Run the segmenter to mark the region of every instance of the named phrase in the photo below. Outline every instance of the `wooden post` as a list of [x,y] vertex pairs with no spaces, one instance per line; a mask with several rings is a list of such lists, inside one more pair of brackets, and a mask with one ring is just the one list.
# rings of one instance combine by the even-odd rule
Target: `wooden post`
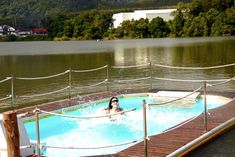
[[6,138],[7,147],[8,157],[20,157],[20,149],[19,132],[18,127],[17,116],[16,112],[12,111],[7,112],[3,113],[3,123],[5,128]]

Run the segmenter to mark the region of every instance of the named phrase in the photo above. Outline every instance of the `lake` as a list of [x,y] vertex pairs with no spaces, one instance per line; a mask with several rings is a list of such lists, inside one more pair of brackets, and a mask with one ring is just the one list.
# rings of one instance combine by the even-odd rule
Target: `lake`
[[[208,67],[235,63],[235,37],[210,37],[206,38],[176,38],[120,40],[104,41],[71,41],[55,42],[51,41],[31,42],[0,42],[0,81],[5,79],[6,77],[13,76],[15,104],[29,101],[28,99],[42,100],[43,98],[37,97],[20,99],[20,96],[30,95],[34,95],[42,93],[49,93],[53,91],[63,89],[69,85],[69,73],[56,77],[38,80],[20,80],[15,77],[24,77],[28,78],[49,76],[58,74],[70,69],[75,70],[84,70],[102,67],[108,64],[108,69],[104,68],[96,71],[80,73],[72,73],[71,80],[72,87],[71,91],[73,96],[78,96],[83,94],[106,91],[107,89],[115,91],[124,89],[143,88],[152,88],[179,90],[188,90],[192,91],[202,85],[202,83],[195,83],[184,81],[167,81],[155,79],[160,78],[191,80],[211,80],[226,79],[234,77],[235,73],[235,66],[213,69],[203,70],[177,69],[167,68],[156,66],[158,64],[181,67]],[[218,91],[234,91],[235,87],[235,80],[215,87],[208,88],[208,90]],[[5,97],[11,94],[11,80],[0,83],[0,99]],[[112,68],[112,66],[132,66],[129,68]],[[68,92],[67,88],[60,97],[66,98],[68,94],[62,95]],[[131,67],[134,65],[142,65],[144,66]],[[98,85],[94,87],[87,87],[90,85]],[[102,83],[108,78],[108,82]],[[135,80],[139,78],[143,78],[143,80]],[[3,106],[10,102],[4,102]],[[48,101],[52,100],[47,96]],[[125,82],[120,80],[130,80]],[[149,77],[153,79],[144,79]],[[151,65],[146,64],[151,63]]]

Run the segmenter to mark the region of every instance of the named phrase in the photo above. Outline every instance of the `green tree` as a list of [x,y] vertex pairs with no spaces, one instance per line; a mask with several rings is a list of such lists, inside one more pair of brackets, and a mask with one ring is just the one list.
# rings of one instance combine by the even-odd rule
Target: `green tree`
[[216,15],[215,22],[212,24],[211,33],[212,36],[216,36],[235,35],[235,7],[233,7],[228,9],[224,12],[221,12],[217,17]]
[[50,19],[47,24],[48,36],[50,36],[48,37],[52,39],[56,37],[61,37],[63,36],[64,26],[64,22],[67,18],[63,16],[61,16],[55,19]]
[[186,20],[184,18],[184,12],[183,14],[182,10],[177,9],[176,13],[175,11],[175,16],[171,23],[171,29],[170,27],[171,31],[171,34],[175,37],[181,37],[183,34],[183,30],[184,24]]
[[84,39],[82,38],[89,39],[100,39],[104,37],[104,36],[108,31],[112,22],[112,15],[110,12],[104,11],[93,10],[91,11],[83,12],[79,14],[77,18],[75,18],[74,25],[73,37],[78,38]]
[[74,32],[74,26],[73,21],[75,20],[72,19],[68,19],[70,20],[66,20],[64,23],[64,27],[63,32],[64,36],[71,38],[73,36]]
[[149,35],[148,30],[149,20],[147,19],[142,18],[140,19],[136,21],[135,20],[136,26],[136,37],[139,38],[143,38],[148,37],[148,33]]
[[119,33],[123,34],[123,38],[137,38],[137,35],[135,29],[136,31],[136,24],[135,20],[126,20],[128,21],[123,21],[123,23],[122,23],[120,28],[122,32]]
[[151,37],[155,37],[159,38],[166,37],[168,35],[169,31],[169,29],[166,22],[161,18],[159,17],[157,17],[153,19],[152,20],[149,24],[149,29],[150,35]]

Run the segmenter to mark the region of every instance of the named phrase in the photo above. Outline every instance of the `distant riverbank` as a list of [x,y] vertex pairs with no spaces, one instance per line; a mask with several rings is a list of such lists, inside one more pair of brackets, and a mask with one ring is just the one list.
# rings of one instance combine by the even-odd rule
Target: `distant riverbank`
[[11,41],[9,42],[14,41],[50,41],[51,39],[46,35],[32,35],[24,37],[20,37],[13,35],[8,35],[4,36],[0,36],[0,42],[4,42]]

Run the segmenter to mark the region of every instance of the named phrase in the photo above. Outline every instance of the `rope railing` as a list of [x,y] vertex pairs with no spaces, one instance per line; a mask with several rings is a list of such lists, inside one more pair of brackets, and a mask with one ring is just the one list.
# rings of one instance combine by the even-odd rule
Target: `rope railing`
[[111,66],[111,68],[116,69],[121,69],[134,68],[141,67],[148,66],[151,64],[149,63],[145,64],[136,65],[126,66]]
[[37,145],[36,143],[38,156],[39,157],[41,156],[40,153],[42,147],[52,148],[61,149],[100,149],[104,148],[115,147],[129,144],[136,143],[137,141],[137,140],[129,142],[127,142],[119,144],[103,146],[95,147],[82,147],[84,148],[78,147],[72,147],[74,146],[68,147],[62,147],[56,146],[42,145],[40,142],[39,124],[39,113],[44,113],[57,116],[61,116],[71,118],[96,118],[109,117],[120,114],[124,114],[124,113],[136,110],[136,108],[135,108],[128,110],[115,113],[111,114],[107,114],[99,116],[74,116],[62,114],[59,114],[51,112],[44,111],[37,108],[33,111],[36,115],[36,127],[37,141]]
[[23,80],[34,80],[45,79],[57,77],[65,74],[69,73],[69,70],[66,70],[65,72],[53,75],[41,77],[28,78],[20,77],[16,77],[16,79]]
[[[231,63],[233,64],[220,65],[220,66],[202,67],[181,67],[173,66],[158,64],[151,64],[159,67],[171,68],[176,69],[189,69],[193,70],[202,69],[208,69],[221,68],[235,66],[235,63]],[[27,80],[44,79],[51,78],[63,75],[71,71],[69,70],[67,70],[64,72],[53,75],[46,76],[42,77],[34,77],[30,78],[22,77],[15,77],[16,79]],[[122,69],[123,68],[134,68],[139,67],[146,66],[150,65],[150,63],[146,63],[148,64],[133,65],[129,66],[112,66],[110,67],[115,69],[118,68]],[[85,70],[71,70],[72,73],[73,72],[89,72],[98,70],[103,69],[108,67],[108,65],[107,65],[97,68]],[[219,80],[197,80],[200,82],[206,81],[211,82],[217,82],[225,80],[226,79],[223,79]],[[5,79],[0,81],[0,83],[7,81],[7,80],[12,79],[12,77],[8,77]],[[167,79],[170,80],[178,80],[176,79]],[[162,78],[154,78],[157,79],[164,79]],[[187,80],[190,81],[197,81],[195,80]],[[182,81],[184,81],[183,79]]]
[[109,80],[106,79],[102,81],[95,84],[87,85],[83,85],[79,84],[78,83],[79,87],[85,88],[89,87],[93,87],[98,86],[107,82]]
[[11,95],[0,99],[0,101],[3,101],[11,98]]
[[152,77],[145,77],[141,78],[134,79],[122,80],[115,80],[115,82],[120,82],[118,83],[125,82],[129,82],[140,81],[150,79]]
[[43,145],[41,146],[48,148],[63,149],[101,149],[115,147],[126,145],[132,144],[138,142],[138,140],[134,140],[134,141],[127,142],[113,145],[100,146],[96,147],[72,147],[74,146],[68,147],[61,147],[57,146]]
[[158,64],[151,64],[154,66],[166,68],[175,69],[190,70],[204,70],[215,69],[227,67],[235,66],[235,63],[230,63],[232,64],[221,65],[217,66],[203,67],[183,67],[173,66]]
[[174,102],[185,98],[191,95],[192,95],[197,92],[203,88],[203,86],[200,87],[192,92],[186,95],[172,100],[168,101],[155,104],[147,104],[150,105],[162,105]]
[[230,79],[228,79],[226,80],[221,82],[212,84],[208,84],[209,87],[211,87],[219,85],[225,84],[231,81],[235,80],[235,77],[234,77]]
[[[0,84],[6,81],[11,80],[11,95],[0,99],[2,101],[12,98],[12,105],[14,105],[14,98],[30,98],[35,97],[44,96],[61,92],[67,89],[71,89],[71,73],[83,73],[101,70],[105,68],[107,69],[107,78],[103,81],[95,84],[89,85],[78,85],[84,87],[94,87],[102,84],[107,83],[110,78],[108,70],[110,70],[108,65],[106,65],[101,67],[93,69],[83,70],[67,70],[64,72],[52,75],[40,77],[32,77],[28,78],[24,77],[7,77],[6,79],[0,80]],[[64,75],[69,73],[69,86],[65,87],[65,88],[46,93],[30,95],[20,96],[15,96],[14,92],[13,83],[16,80],[35,80],[52,78]],[[164,78],[156,77],[152,77],[152,71],[149,77],[145,77],[141,78],[124,80],[113,80],[120,83],[139,81],[150,79],[160,80],[167,81],[190,82],[200,83],[204,83],[204,93],[206,93],[206,87],[211,87],[220,85],[228,83],[235,80],[235,77],[224,79],[200,80],[196,80],[188,79],[190,80],[182,79]],[[128,66],[110,66],[110,68],[117,69],[138,68],[142,67],[146,68],[150,68],[151,72],[153,66],[167,68],[172,69],[195,70],[206,70],[222,68],[234,66],[235,63],[224,65],[215,66],[207,67],[179,67],[166,65],[156,64],[147,63],[147,64],[134,65]],[[41,113],[48,114],[56,116],[61,116],[71,118],[98,118],[109,117],[117,115],[136,110],[136,108],[131,109],[123,111],[117,113],[100,115],[94,116],[76,116],[56,113],[44,111],[45,110],[35,109],[36,114]],[[39,139],[37,146],[43,146],[48,148],[63,149],[98,149],[118,146],[125,145],[137,142],[137,140],[132,141],[118,144],[114,145],[95,147],[62,147],[45,145],[41,145]],[[148,105],[161,105],[166,104],[183,99],[197,92],[203,88],[202,86],[186,95],[176,99],[164,102],[153,104]],[[198,117],[196,116],[180,124],[167,130],[161,133],[165,133],[183,125]],[[206,106],[206,94],[205,94],[204,102],[205,106],[204,111],[205,126],[207,126],[207,117],[208,112]],[[218,82],[213,84],[209,84],[208,82]],[[144,138],[145,140],[147,137],[147,130]],[[23,146],[20,148],[26,148],[30,146]],[[37,136],[40,136],[39,132]],[[207,132],[207,127],[205,129]],[[70,90],[69,93],[70,96]]]
[[[206,91],[206,87],[214,86],[224,84],[229,82],[235,80],[235,77],[227,79],[223,79],[203,80],[189,80],[181,79],[163,78],[155,77],[149,76],[151,77],[145,77],[141,78],[124,80],[120,80],[114,81],[119,83],[126,82],[140,81],[143,80],[152,79],[168,81],[190,82],[195,82],[200,83],[204,82],[204,86],[202,86],[198,88],[186,95],[172,100],[155,104],[148,104],[151,105],[161,105],[166,104],[183,99],[191,95],[192,95],[200,90],[204,87],[204,91]],[[111,68],[117,69],[118,68],[122,69],[129,68],[135,68],[142,67],[150,65],[150,69],[152,67],[151,65],[167,68],[177,69],[202,70],[211,69],[222,68],[226,67],[233,66],[235,65],[235,63],[231,64],[218,66],[208,67],[176,67],[165,65],[147,63],[147,64],[136,65],[132,66],[112,66]],[[36,108],[34,111],[38,117],[38,113],[41,113],[56,116],[61,116],[69,118],[81,118],[85,119],[94,118],[100,118],[109,117],[117,115],[136,110],[136,108],[119,112],[117,113],[100,115],[90,116],[77,116],[50,112],[39,109]],[[137,140],[132,141],[113,145],[106,146],[90,147],[64,147],[45,145],[41,145],[40,143],[39,124],[37,124],[36,123],[38,131],[37,135],[38,137],[38,141],[37,146],[40,153],[40,149],[39,146],[48,147],[46,148],[65,149],[98,149],[118,146],[125,145],[137,142]],[[68,70],[63,73],[58,74],[49,76],[33,78],[28,78],[16,77],[16,79],[32,80],[37,79],[43,79],[50,78],[58,76],[65,74],[69,72],[71,76],[71,72],[78,73],[86,72],[90,72],[107,68],[108,72],[108,65],[105,65],[105,66],[94,69],[84,70]],[[43,96],[56,93],[62,91],[66,89],[71,88],[71,86],[66,86],[68,87],[55,91],[41,94],[37,94],[28,96],[17,96],[23,98],[28,98],[40,96]],[[191,121],[199,116],[199,115],[194,117],[187,120],[179,125],[162,132],[163,133],[165,133],[183,125]],[[107,82],[109,77],[107,72],[107,77],[104,81],[91,85],[80,85],[78,86],[85,87],[94,87],[102,84]],[[210,84],[206,83],[209,82],[218,82],[220,83]],[[206,107],[205,107],[205,116],[207,116],[207,111]],[[145,139],[147,139],[147,131],[146,129],[146,134],[144,138]],[[8,77],[7,79],[0,81],[0,83],[5,81],[9,79]],[[143,117],[144,117],[146,121],[146,112]],[[36,118],[37,123],[38,123],[39,119],[37,118]],[[206,101],[204,97],[205,102],[205,106],[206,106]],[[143,106],[147,106],[144,103]],[[207,125],[207,122],[204,123]],[[71,81],[71,79],[68,80]]]
[[192,82],[196,83],[209,82],[224,82],[230,80],[230,81],[234,79],[229,80],[231,79],[221,79],[207,80],[193,80],[189,79],[191,80],[185,79],[179,79],[167,78],[153,77],[153,79],[165,81],[169,81],[180,82]]
[[70,118],[86,119],[95,118],[100,118],[109,117],[122,114],[136,110],[136,108],[133,108],[128,110],[122,111],[115,113],[111,114],[107,114],[96,116],[77,116],[62,114],[51,112],[45,111],[37,108],[33,111],[36,112],[43,113],[56,116],[60,116]]
[[107,65],[97,68],[85,70],[71,70],[71,71],[76,73],[89,72],[100,70],[108,67],[108,65]]
[[46,93],[31,95],[22,96],[18,96],[16,97],[23,98],[29,98],[43,96],[54,94],[65,90],[71,87],[69,86],[65,87],[65,88],[50,92]]
[[11,77],[6,77],[6,79],[0,81],[0,83],[2,83],[11,79],[13,78]]

